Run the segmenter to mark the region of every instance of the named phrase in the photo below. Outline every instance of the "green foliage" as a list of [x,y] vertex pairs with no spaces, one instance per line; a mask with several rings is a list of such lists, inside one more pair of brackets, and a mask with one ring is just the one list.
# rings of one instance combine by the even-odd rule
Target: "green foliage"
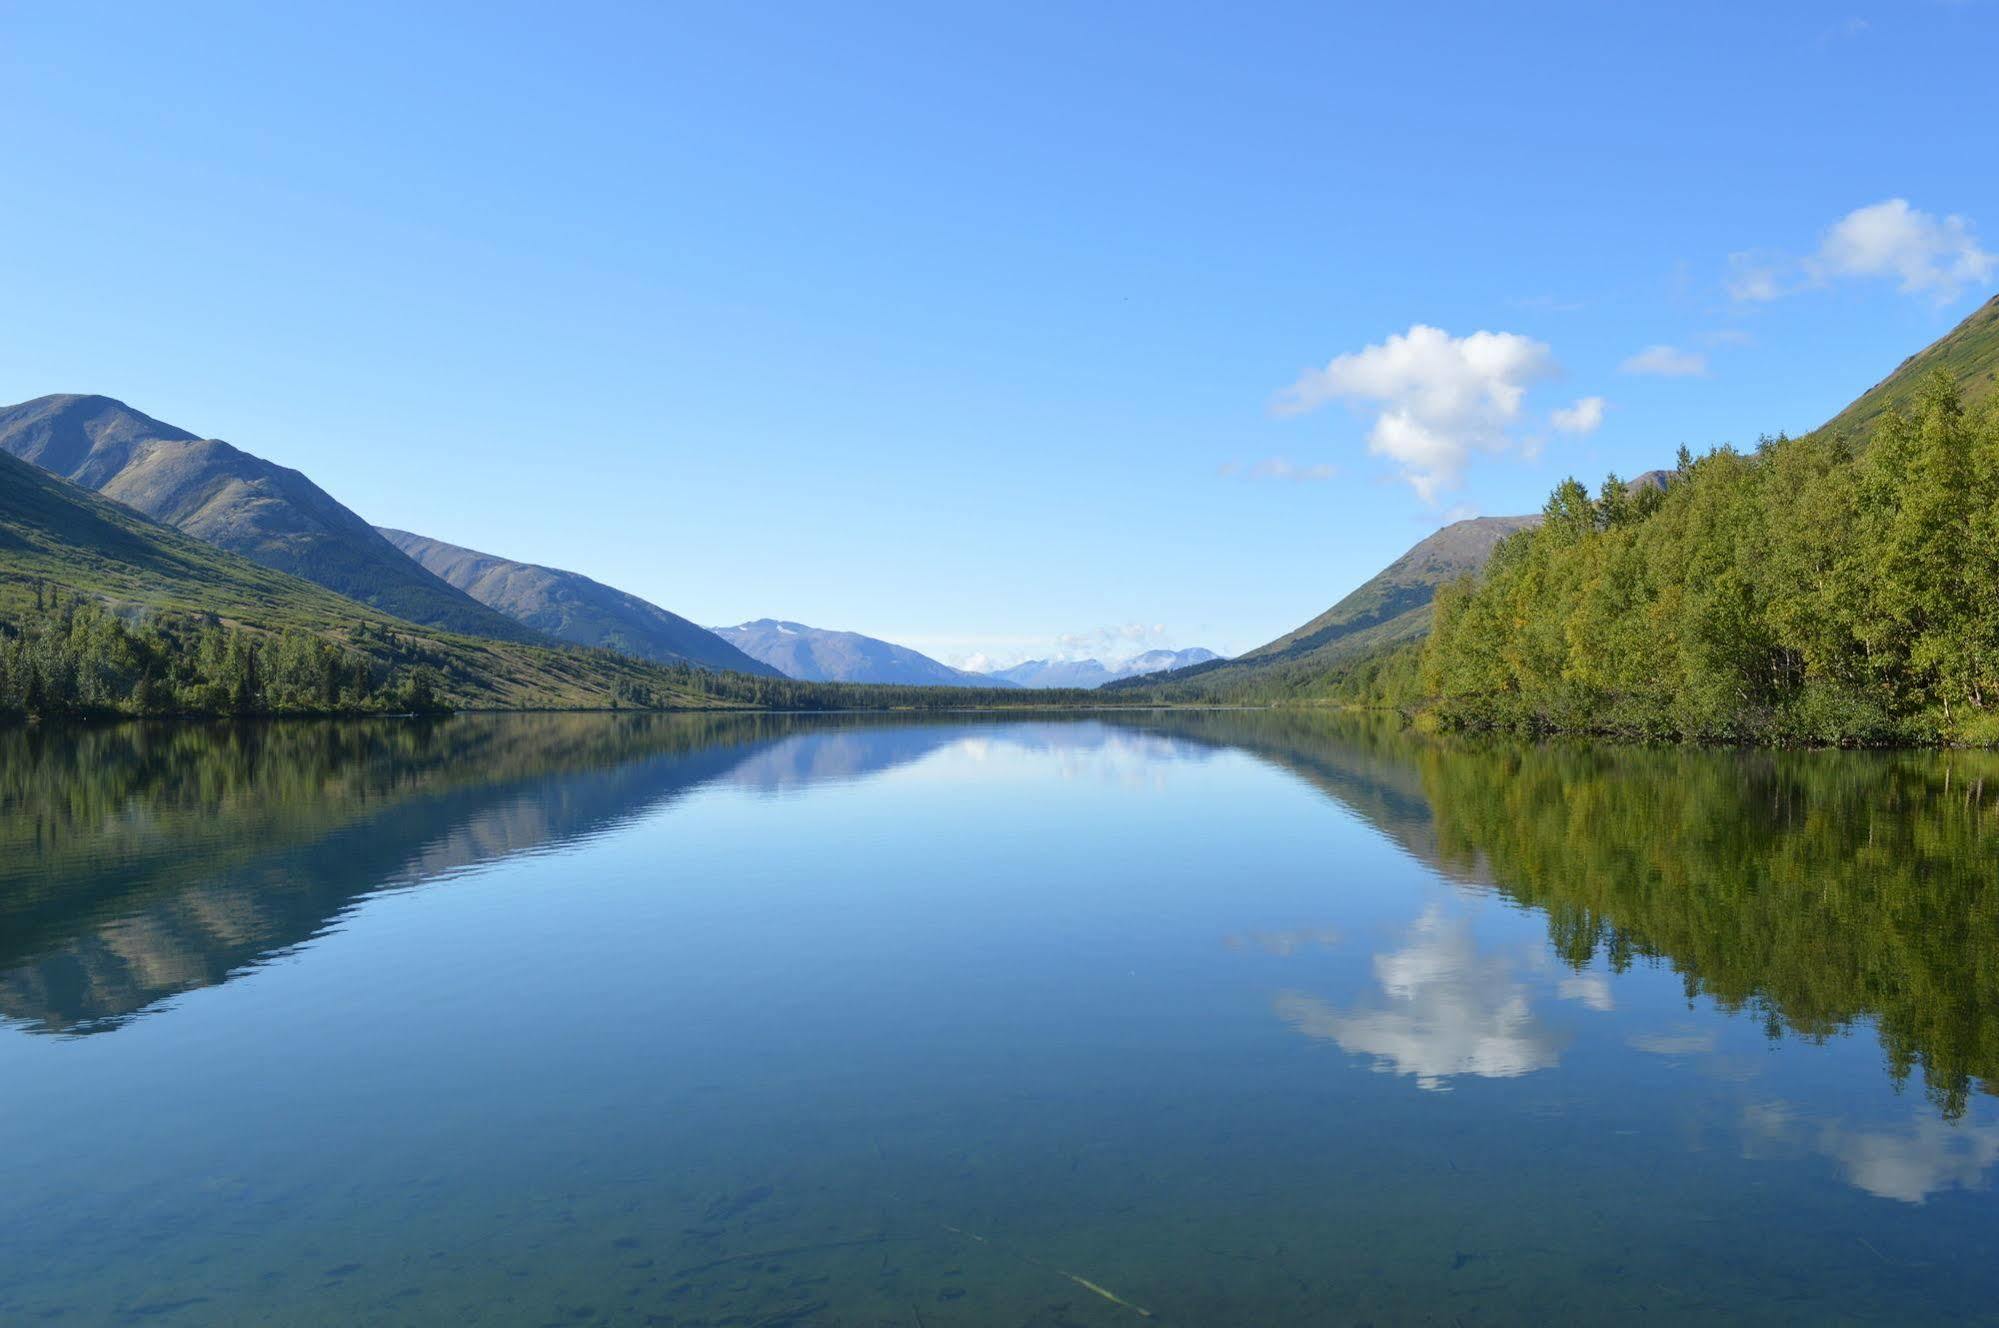
[[34,608],[12,623],[0,623],[0,718],[39,718],[60,716],[324,714],[377,712],[432,713],[445,709],[436,671],[426,664],[381,670],[367,658],[299,628],[261,635],[196,615],[155,615],[134,626],[94,602],[38,583]]
[[1508,537],[1480,577],[1440,592],[1421,683],[1442,725],[1735,741],[1803,742],[1990,741],[1999,695],[1999,463],[1999,413],[1967,414],[1953,378],[1938,371],[1916,393],[1911,414],[1887,416],[1867,451],[1857,457],[1835,433],[1764,440],[1752,456],[1726,448],[1683,460],[1666,493],[1631,493],[1613,477],[1595,499],[1572,479],[1555,490],[1540,528]]

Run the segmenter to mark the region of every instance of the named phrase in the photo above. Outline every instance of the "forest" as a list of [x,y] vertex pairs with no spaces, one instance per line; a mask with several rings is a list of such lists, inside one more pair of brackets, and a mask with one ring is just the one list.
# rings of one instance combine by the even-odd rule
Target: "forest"
[[[1363,664],[1368,700],[1416,708],[1442,728],[1589,733],[1655,739],[1822,744],[1999,743],[1999,411],[1967,412],[1953,378],[1939,371],[1926,378],[1910,410],[1886,416],[1861,448],[1832,432],[1764,439],[1750,454],[1723,446],[1695,459],[1683,449],[1664,490],[1630,488],[1611,476],[1594,497],[1572,478],[1553,491],[1540,526],[1503,540],[1482,575],[1448,584],[1437,595],[1433,632],[1423,646]],[[1353,693],[1359,674],[1351,669],[1340,685]]]
[[[164,611],[121,617],[95,597],[37,581],[29,608],[0,626],[0,721],[69,717],[356,715],[438,713],[451,708],[445,698],[466,667],[452,653],[388,627],[364,623],[341,642],[300,626],[262,631],[226,623],[213,615]],[[628,676],[614,676],[609,696],[612,709],[930,710],[995,707],[1043,708],[1087,701],[1092,693],[817,683],[713,671],[685,664],[634,666],[612,652],[571,648],[563,656],[624,662]]]
[[215,715],[437,712],[440,708],[437,670],[423,663],[388,668],[301,628],[258,634],[203,615],[162,613],[131,623],[91,599],[38,582],[32,609],[0,631],[0,717],[151,715]]

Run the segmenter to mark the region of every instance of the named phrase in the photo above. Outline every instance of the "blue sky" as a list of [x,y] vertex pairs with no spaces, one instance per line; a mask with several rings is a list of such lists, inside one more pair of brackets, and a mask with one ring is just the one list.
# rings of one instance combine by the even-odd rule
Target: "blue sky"
[[591,574],[708,624],[770,615],[893,638],[955,662],[1174,646],[1249,649],[1314,615],[1447,518],[1535,509],[1557,479],[1668,465],[1674,450],[1813,426],[1999,288],[1999,170],[1992,169],[1999,6],[1987,3],[1428,6],[249,6],[0,5],[0,238],[12,313],[0,331],[0,399],[89,390],[301,469],[372,521]]

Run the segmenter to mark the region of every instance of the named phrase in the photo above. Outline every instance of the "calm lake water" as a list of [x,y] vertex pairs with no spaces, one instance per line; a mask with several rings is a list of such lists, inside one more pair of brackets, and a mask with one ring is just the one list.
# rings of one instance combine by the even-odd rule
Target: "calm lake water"
[[1738,754],[1437,742],[1358,720],[1240,712],[1025,721],[563,716],[0,734],[0,1323],[244,1324],[1115,1325],[1239,1325],[1999,1321],[1999,760],[1982,754]]

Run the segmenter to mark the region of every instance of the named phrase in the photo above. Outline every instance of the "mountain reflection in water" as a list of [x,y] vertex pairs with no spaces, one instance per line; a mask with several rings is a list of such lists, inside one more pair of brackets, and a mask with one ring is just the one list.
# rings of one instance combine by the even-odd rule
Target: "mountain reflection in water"
[[[1610,999],[1597,957],[1615,974],[1641,961],[1669,965],[1688,991],[1761,1022],[1770,1037],[1818,1040],[1871,1023],[1895,1078],[1918,1077],[1945,1118],[1963,1113],[1967,1093],[1999,1081],[1999,837],[1999,758],[1985,753],[1760,753],[1434,741],[1376,720],[1284,713],[1172,712],[1025,723],[772,716],[468,716],[430,724],[381,722],[5,731],[0,744],[0,1012],[38,1032],[102,1032],[178,993],[221,982],[314,940],[371,891],[420,885],[508,856],[560,848],[717,782],[771,792],[868,778],[950,747],[1008,746],[1067,755],[1118,743],[1184,758],[1233,747],[1304,779],[1444,877],[1540,912],[1554,953],[1575,970],[1562,993],[1600,1008]],[[1463,928],[1432,908],[1374,962],[1381,998],[1371,1009],[1335,1009],[1305,990],[1278,998],[1283,1020],[1435,1088],[1455,1074],[1515,1076],[1555,1062],[1560,1040],[1538,1025],[1503,957],[1477,957]],[[1234,940],[1264,947],[1328,943],[1320,937]]]
[[535,715],[387,722],[9,730],[0,750],[0,1321],[265,1322],[498,1322],[1115,1325],[1147,1309],[1189,1323],[1955,1320],[1999,1305],[1999,1215],[1987,1190],[1999,1162],[1994,757],[1971,753],[1741,753],[1434,740],[1367,718],[1298,712],[1107,712],[1088,717]]

